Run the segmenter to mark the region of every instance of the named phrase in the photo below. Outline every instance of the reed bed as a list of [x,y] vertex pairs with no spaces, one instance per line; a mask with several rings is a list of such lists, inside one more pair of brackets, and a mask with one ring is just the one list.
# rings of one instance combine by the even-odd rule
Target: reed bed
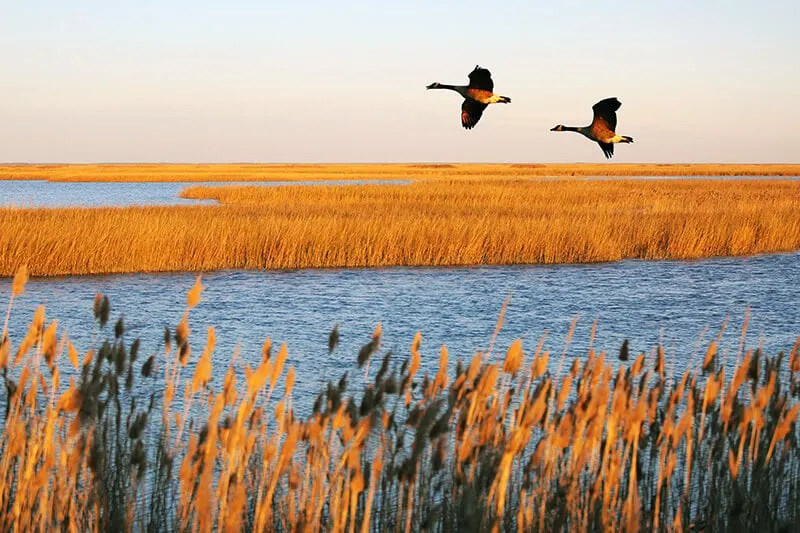
[[[679,375],[667,373],[663,348],[640,354],[629,353],[626,342],[618,351],[569,355],[569,335],[560,356],[547,351],[543,337],[534,348],[517,339],[499,354],[489,349],[456,362],[443,345],[437,374],[420,376],[420,333],[412,341],[408,355],[399,358],[382,349],[380,325],[354,358],[354,371],[330,382],[304,416],[295,413],[292,389],[297,376],[286,364],[288,348],[265,341],[262,360],[254,368],[234,361],[227,369],[213,370],[214,328],[208,328],[205,346],[195,350],[187,316],[202,298],[200,277],[187,296],[184,318],[164,335],[163,352],[147,356],[127,336],[122,318],[112,326],[109,300],[98,294],[94,311],[97,345],[81,354],[39,308],[22,339],[12,339],[3,327],[0,360],[7,392],[6,415],[0,435],[0,528],[15,531],[384,531],[791,531],[800,521],[800,458],[797,427],[800,387],[800,338],[790,352],[770,356],[742,345],[735,361],[723,361],[716,339],[708,344],[703,362]],[[14,280],[11,302],[24,291],[25,271]],[[134,394],[143,384],[154,393],[138,404]],[[211,375],[224,372],[224,385],[212,391]],[[329,351],[337,350],[337,330],[330,334]]]
[[103,181],[263,181],[390,180],[467,179],[472,178],[493,179],[582,176],[800,176],[800,164],[602,164],[583,163],[561,164],[445,164],[132,164],[0,165],[0,180]]
[[259,187],[255,186],[191,187],[181,194],[188,198],[218,199],[223,205],[116,208],[55,209],[0,209],[0,276],[10,276],[24,263],[35,276],[148,271],[203,271],[228,268],[275,269],[405,266],[437,266],[596,262],[626,259],[682,259],[789,251],[800,249],[800,181],[652,180],[587,180],[421,181],[406,185],[312,186]]

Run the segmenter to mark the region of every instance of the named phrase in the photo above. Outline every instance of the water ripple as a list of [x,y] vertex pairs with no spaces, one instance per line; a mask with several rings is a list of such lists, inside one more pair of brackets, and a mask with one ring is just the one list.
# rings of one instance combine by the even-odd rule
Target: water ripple
[[[800,253],[744,257],[689,261],[629,261],[587,265],[265,271],[222,271],[205,274],[203,302],[193,311],[190,321],[196,355],[205,340],[205,326],[215,325],[217,333],[214,385],[218,388],[237,343],[242,342],[241,361],[258,364],[263,339],[288,343],[290,363],[296,366],[298,397],[313,395],[327,379],[337,379],[342,371],[353,366],[359,347],[368,341],[377,323],[383,323],[384,347],[405,358],[416,330],[422,332],[423,371],[436,372],[440,345],[447,344],[452,362],[458,357],[469,359],[477,350],[486,350],[504,299],[513,294],[497,346],[501,353],[514,338],[523,336],[526,349],[532,350],[542,332],[549,331],[547,346],[558,360],[572,319],[580,316],[569,357],[585,355],[593,320],[597,319],[596,347],[616,350],[624,338],[630,339],[631,352],[648,351],[662,341],[670,364],[679,372],[690,363],[698,337],[707,325],[715,336],[726,317],[730,320],[721,345],[729,360],[735,359],[746,310],[752,311],[747,338],[750,347],[762,344],[770,353],[791,348],[800,332],[800,275]],[[124,312],[129,337],[142,337],[142,355],[160,352],[164,326],[175,327],[183,313],[186,292],[193,283],[194,274],[161,273],[36,279],[29,282],[26,293],[16,302],[10,326],[12,339],[19,343],[36,306],[43,303],[80,350],[87,351],[92,337],[91,312],[94,295],[101,291],[110,297],[114,317]],[[341,345],[333,355],[327,355],[327,335],[335,323],[340,324]],[[0,279],[0,301],[10,294],[10,279]]]

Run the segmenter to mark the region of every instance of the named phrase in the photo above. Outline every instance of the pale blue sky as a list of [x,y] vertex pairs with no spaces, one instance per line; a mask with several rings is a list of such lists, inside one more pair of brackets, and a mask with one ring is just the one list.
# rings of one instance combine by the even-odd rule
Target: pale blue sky
[[[0,7],[0,150],[1,162],[392,162],[417,161],[515,162],[604,161],[600,148],[575,134],[549,132],[555,124],[580,125],[590,122],[593,102],[614,95],[622,101],[617,132],[635,137],[635,144],[617,147],[615,162],[800,162],[800,4],[797,0],[632,2],[627,1],[499,2],[407,0],[401,4],[347,0],[335,2],[209,1],[77,1],[5,0]],[[491,69],[497,93],[512,97],[512,104],[490,106],[474,131],[460,127],[460,98],[453,92],[424,90],[430,82],[462,84],[476,63]]]

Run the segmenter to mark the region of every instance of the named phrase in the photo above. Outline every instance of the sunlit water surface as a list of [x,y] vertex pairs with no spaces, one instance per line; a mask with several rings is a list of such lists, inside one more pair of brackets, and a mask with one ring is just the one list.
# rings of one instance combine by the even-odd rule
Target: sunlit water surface
[[179,194],[183,189],[193,186],[204,186],[217,187],[233,185],[243,186],[252,185],[271,187],[285,186],[332,185],[355,185],[367,183],[409,183],[405,181],[386,182],[376,180],[309,181],[223,182],[50,182],[42,180],[0,180],[0,207],[89,207],[112,206],[116,207],[140,205],[187,205],[217,202],[213,200],[199,200],[180,198]]
[[[440,346],[447,345],[451,362],[488,349],[504,299],[513,295],[494,349],[500,358],[511,341],[522,336],[526,350],[533,350],[541,334],[549,333],[545,346],[552,351],[551,364],[557,365],[571,322],[578,316],[577,327],[563,367],[586,354],[593,322],[597,321],[594,347],[616,354],[623,339],[629,339],[632,354],[664,345],[668,368],[679,374],[702,357],[706,344],[728,319],[721,350],[729,363],[735,360],[746,312],[750,312],[745,347],[763,346],[769,353],[791,349],[800,331],[800,253],[687,261],[630,261],[584,265],[482,267],[472,268],[405,268],[277,271],[222,271],[205,274],[203,300],[191,314],[193,355],[190,368],[203,349],[207,326],[214,325],[217,335],[213,384],[218,388],[234,353],[240,345],[239,364],[258,365],[264,338],[288,345],[289,360],[297,371],[296,405],[307,405],[327,380],[337,380],[343,371],[354,368],[357,353],[380,322],[383,328],[382,350],[391,349],[398,359],[407,357],[415,332],[422,331],[423,371],[437,372]],[[128,340],[141,337],[142,357],[163,351],[163,328],[173,328],[180,321],[194,274],[141,274],[32,279],[22,297],[15,301],[10,323],[11,338],[19,343],[37,305],[45,304],[49,314],[82,352],[99,336],[92,328],[92,303],[97,292],[110,296],[113,318],[124,315]],[[338,323],[342,342],[332,355],[327,353],[328,332]],[[11,279],[0,279],[0,300],[9,298]],[[351,383],[359,383],[360,372],[351,372]]]

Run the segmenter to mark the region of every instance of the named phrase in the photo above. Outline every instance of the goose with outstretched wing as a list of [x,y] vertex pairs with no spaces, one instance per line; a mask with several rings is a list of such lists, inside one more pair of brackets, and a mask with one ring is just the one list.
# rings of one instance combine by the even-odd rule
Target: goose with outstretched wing
[[551,131],[568,131],[577,132],[583,135],[589,139],[598,143],[607,159],[614,155],[614,144],[619,143],[633,143],[633,138],[628,136],[623,136],[616,133],[617,119],[616,111],[621,107],[621,103],[616,97],[612,97],[599,101],[592,107],[594,116],[592,122],[589,126],[579,127],[574,127],[558,125],[551,129]]
[[454,91],[464,97],[461,112],[461,124],[466,129],[472,129],[478,122],[487,106],[493,103],[511,103],[510,97],[493,94],[494,85],[489,70],[476,65],[474,70],[469,75],[469,84],[462,86],[443,84],[436,82],[429,85],[425,89],[446,89]]

